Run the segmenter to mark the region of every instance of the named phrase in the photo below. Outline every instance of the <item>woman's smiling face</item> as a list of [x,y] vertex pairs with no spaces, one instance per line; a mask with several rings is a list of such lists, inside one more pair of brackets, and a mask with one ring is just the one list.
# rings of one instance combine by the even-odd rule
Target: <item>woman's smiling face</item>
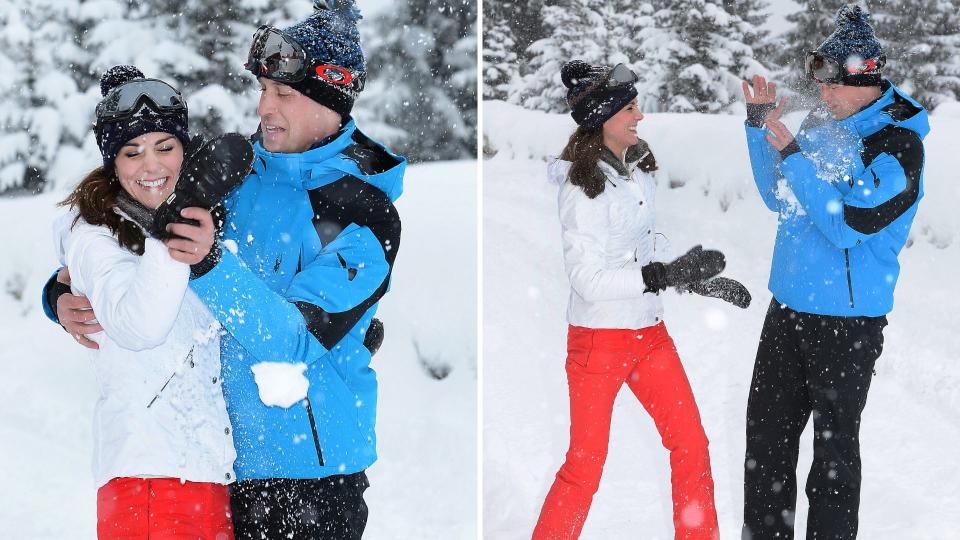
[[128,194],[147,208],[156,209],[173,191],[178,178],[184,155],[184,149],[179,139],[170,133],[160,132],[151,132],[130,140],[122,147],[114,162],[116,174],[123,188]]
[[639,110],[636,99],[634,99],[604,123],[602,128],[604,143],[614,154],[619,155],[627,148],[639,142],[636,131],[637,124],[644,118],[643,113]]

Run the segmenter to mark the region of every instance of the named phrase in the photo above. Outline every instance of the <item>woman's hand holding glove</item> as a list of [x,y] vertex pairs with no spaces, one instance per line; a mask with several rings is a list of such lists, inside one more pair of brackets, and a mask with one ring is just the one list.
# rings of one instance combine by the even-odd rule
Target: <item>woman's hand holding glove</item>
[[645,265],[642,269],[642,275],[648,291],[657,293],[668,287],[674,287],[679,293],[690,292],[703,296],[718,298],[742,308],[748,307],[752,297],[745,286],[735,280],[723,277],[716,277],[725,269],[725,258],[722,252],[715,250],[704,250],[698,245],[682,256],[667,264],[656,262]]
[[703,250],[701,245],[696,245],[688,252],[667,264],[656,262],[645,265],[642,269],[643,279],[647,287],[647,291],[657,293],[669,287],[676,287],[712,278],[722,272],[725,267],[725,258],[722,252],[715,250]]

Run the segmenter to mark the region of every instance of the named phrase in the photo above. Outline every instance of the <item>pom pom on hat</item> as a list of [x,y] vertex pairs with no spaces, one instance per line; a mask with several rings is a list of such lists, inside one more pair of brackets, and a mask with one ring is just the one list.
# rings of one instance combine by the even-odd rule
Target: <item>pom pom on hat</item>
[[118,65],[109,69],[101,76],[100,85],[101,96],[105,97],[110,90],[131,80],[145,78],[144,74],[135,66],[127,65]]

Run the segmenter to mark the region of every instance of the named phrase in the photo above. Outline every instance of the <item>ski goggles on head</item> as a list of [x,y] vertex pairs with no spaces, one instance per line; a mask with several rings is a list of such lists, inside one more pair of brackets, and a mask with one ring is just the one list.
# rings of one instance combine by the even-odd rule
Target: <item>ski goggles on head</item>
[[614,66],[609,73],[604,84],[609,88],[615,88],[621,86],[632,85],[637,83],[639,79],[636,73],[624,64],[621,63]]
[[286,34],[271,26],[265,25],[259,28],[254,35],[245,68],[258,77],[262,76],[281,83],[292,83],[302,81],[307,75],[309,60],[306,52],[300,44]]
[[853,62],[848,61],[846,65],[841,65],[837,60],[816,51],[809,51],[805,60],[805,74],[818,83],[833,84],[842,84],[854,86],[876,84],[879,80],[879,71],[885,64],[885,56]]
[[265,77],[280,83],[287,84],[300,82],[312,74],[333,85],[344,86],[351,84],[356,78],[352,73],[343,67],[331,64],[314,65],[303,47],[291,37],[272,26],[266,25],[260,27],[254,35],[245,68],[258,77]]
[[160,114],[187,113],[187,107],[186,102],[178,90],[164,82],[156,79],[137,79],[125,83],[109,91],[103,99],[97,106],[95,112],[98,123],[108,122],[122,119],[130,116],[138,111],[145,103]]

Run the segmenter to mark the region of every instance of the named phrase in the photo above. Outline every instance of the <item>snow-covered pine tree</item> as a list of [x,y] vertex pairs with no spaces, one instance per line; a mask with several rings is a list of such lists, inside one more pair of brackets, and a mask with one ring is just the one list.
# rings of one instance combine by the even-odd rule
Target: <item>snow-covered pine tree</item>
[[368,81],[354,113],[362,127],[396,151],[405,155],[413,161],[470,158],[476,156],[476,1],[459,0],[439,6],[429,0],[409,0],[369,20],[361,28],[368,69]]
[[629,30],[621,23],[636,11],[636,3],[623,0],[563,0],[552,5],[543,6],[542,18],[548,37],[535,41],[527,50],[526,62],[531,70],[523,76],[522,82],[510,96],[510,101],[521,104],[526,108],[554,112],[567,111],[565,100],[566,90],[560,78],[561,66],[568,61],[578,59],[593,64],[607,66],[630,61],[629,51],[622,48]]
[[519,78],[519,66],[516,40],[513,35],[513,30],[509,23],[509,18],[516,9],[513,2],[485,2],[483,6],[484,12],[483,47],[483,98],[487,100],[506,100],[511,85]]
[[770,31],[763,28],[769,17],[769,8],[770,4],[768,0],[723,0],[724,9],[728,12],[737,16],[745,23],[742,42],[751,48],[754,59],[769,69],[774,65],[778,42],[776,38]]
[[[242,0],[226,3],[215,0],[143,0],[130,7],[129,20],[157,40],[148,48],[141,48],[131,60],[148,76],[167,78],[177,85],[189,102],[192,132],[217,134],[229,131],[252,133],[256,128],[255,114],[257,87],[252,77],[243,70],[252,35],[260,22],[261,14],[278,3],[259,0]],[[310,8],[309,2],[297,2],[305,7]],[[104,46],[112,48],[117,47],[114,42]],[[100,70],[110,67],[104,63]]]
[[51,179],[51,171],[76,159],[86,130],[85,119],[76,112],[84,100],[82,90],[73,74],[82,71],[88,55],[79,46],[77,34],[81,27],[77,22],[80,4],[75,0],[0,0],[0,69],[6,75],[0,79],[0,91],[5,97],[0,103],[0,193],[35,192],[44,189]]
[[955,0],[887,0],[872,6],[871,20],[884,47],[888,60],[884,75],[930,110],[941,103],[960,99],[960,24],[960,10]]
[[[507,17],[507,21],[511,28],[516,42],[518,54],[522,53],[533,43],[548,36],[549,32],[542,19],[542,9],[546,3],[557,4],[556,0],[512,0],[509,5],[509,13]],[[485,6],[489,2],[484,2]]]
[[669,112],[720,112],[738,99],[741,79],[755,73],[766,74],[766,68],[755,59],[751,47],[745,43],[754,31],[750,23],[744,21],[738,16],[725,10],[720,0],[685,0],[669,1],[659,0],[654,4],[658,9],[653,15],[654,25],[646,31],[641,45],[645,65],[655,66],[652,76],[656,77],[643,79],[646,91],[658,97]]

